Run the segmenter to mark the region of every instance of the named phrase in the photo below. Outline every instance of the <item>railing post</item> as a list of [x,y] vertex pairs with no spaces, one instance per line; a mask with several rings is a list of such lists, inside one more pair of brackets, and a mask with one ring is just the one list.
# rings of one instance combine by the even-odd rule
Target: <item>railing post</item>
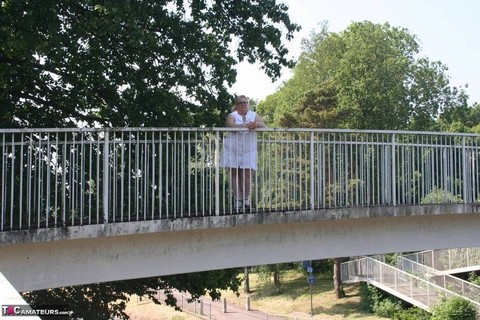
[[[315,180],[314,182],[315,174],[315,169],[314,162],[315,164],[314,157],[314,133],[312,130],[311,134],[310,143],[310,182],[311,180],[310,187],[310,206],[311,210],[315,210]],[[320,166],[319,169],[320,171]]]
[[108,213],[109,207],[108,209],[109,199],[109,168],[108,164],[109,154],[109,131],[105,131],[104,136],[104,141],[103,168],[103,207],[104,223],[108,223]]
[[471,194],[467,188],[468,188],[467,181],[466,167],[466,163],[467,159],[466,158],[466,154],[465,137],[463,137],[462,140],[462,171],[463,191],[463,203],[465,204],[472,201],[470,201],[470,196]]
[[215,187],[214,185],[215,191],[215,215],[219,216],[220,212],[220,169],[219,165],[220,149],[220,135],[219,131],[216,132],[215,145],[215,163]]
[[391,168],[392,182],[392,190],[391,188],[392,196],[392,205],[395,206],[397,205],[396,196],[396,169],[395,152],[396,142],[395,144],[396,135],[392,133],[392,148],[391,152],[392,160]]

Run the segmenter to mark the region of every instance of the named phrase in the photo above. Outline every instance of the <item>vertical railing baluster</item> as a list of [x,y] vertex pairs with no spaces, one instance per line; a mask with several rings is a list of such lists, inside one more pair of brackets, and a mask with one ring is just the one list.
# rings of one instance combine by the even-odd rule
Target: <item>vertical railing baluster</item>
[[109,216],[108,218],[109,212],[109,160],[109,130],[104,131],[103,162],[103,173],[102,177],[103,181],[103,218],[105,224],[109,223]]
[[[89,189],[88,196],[88,224],[92,224],[92,195],[94,191],[94,190],[93,186],[94,184],[92,173],[93,148],[94,140],[92,136],[93,136],[93,132],[90,132],[89,136],[89,140],[88,147],[89,145],[89,150],[88,155],[89,153],[88,172],[88,191]],[[98,186],[96,186],[96,189],[98,189]],[[98,192],[98,190],[97,190],[94,192]],[[55,181],[57,180],[55,177]],[[56,222],[55,220],[55,224],[56,226]]]
[[397,196],[396,188],[397,184],[396,175],[397,175],[396,170],[396,155],[395,157],[396,151],[396,135],[392,133],[392,143],[391,158],[392,164],[391,162],[391,167],[392,173],[391,171],[392,183],[392,192],[391,190],[392,202],[393,206],[397,205]]
[[67,132],[65,132],[63,136],[62,160],[62,192],[61,201],[62,225],[66,227],[67,221],[66,213],[67,207],[66,193],[67,165]]
[[133,168],[132,160],[133,146],[132,148],[133,143],[132,139],[134,134],[130,131],[127,132],[128,136],[128,150],[127,148],[128,156],[128,169],[127,167],[128,172],[127,176],[128,182],[127,180],[128,198],[127,205],[128,217],[128,221],[132,221],[132,206],[134,206],[132,198],[133,197],[132,193],[136,190],[131,190],[133,189],[132,182],[137,180],[133,178],[134,176],[132,172],[132,166]]
[[219,164],[220,148],[220,133],[221,132],[217,131],[215,137],[215,152],[214,156],[215,174],[215,190],[214,194],[215,200],[215,214],[216,216],[220,215],[220,168]]
[[158,203],[159,217],[161,220],[162,216],[162,212],[163,192],[162,193],[163,187],[163,168],[162,164],[164,160],[163,159],[163,154],[162,135],[162,131],[160,131],[159,134],[159,143],[158,141],[159,146],[158,169],[159,170],[158,179],[157,186],[158,184]]
[[[15,156],[15,136],[16,135],[12,134],[12,142],[11,155],[12,153],[11,161],[11,165],[12,171],[10,176],[11,180],[10,185],[11,185],[10,190],[11,190],[10,199],[10,218],[12,222],[11,226],[13,226],[14,216],[14,198],[15,192],[12,191],[15,190],[14,184],[15,178],[14,180]],[[7,181],[5,181],[6,185]]]
[[[7,212],[6,207],[7,207],[6,200],[6,187],[5,185],[7,168],[7,164],[6,139],[6,134],[4,133],[3,132],[2,137],[1,170],[2,174],[1,181],[1,187],[0,191],[1,193],[0,197],[1,201],[0,206],[0,231],[3,231]],[[23,142],[22,145],[23,147]]]
[[[23,212],[23,200],[24,202],[23,193],[23,185],[24,163],[24,149],[25,137],[23,131],[20,135],[20,165],[19,169],[20,173],[19,190],[19,226],[20,230],[22,228]],[[3,227],[3,222],[1,226]]]
[[120,163],[120,175],[119,179],[120,187],[120,199],[119,203],[120,209],[120,220],[123,221],[125,220],[130,222],[130,215],[126,218],[124,218],[125,210],[125,204],[129,202],[125,200],[125,170],[126,166],[125,161],[125,151],[126,149],[124,137],[124,132],[119,132],[120,139],[119,142],[119,147],[121,148],[120,152],[121,156]]
[[315,152],[314,147],[315,149],[314,138],[314,134],[313,130],[310,134],[310,210],[314,210],[315,208]]
[[151,143],[150,143],[152,151],[151,152],[151,162],[152,166],[151,171],[151,183],[150,181],[151,189],[151,195],[150,193],[151,201],[151,219],[154,219],[155,215],[155,190],[156,186],[155,183],[156,163],[155,159],[157,156],[156,152],[155,135],[155,131],[152,131],[151,134]]
[[462,138],[462,168],[461,173],[463,184],[463,203],[465,204],[471,202],[469,189],[467,184],[466,163],[467,159],[466,148],[466,138],[464,135]]
[[80,156],[79,154],[81,167],[80,170],[80,177],[79,181],[81,181],[80,190],[80,224],[83,225],[84,221],[84,212],[85,206],[84,208],[85,190],[85,159],[85,133],[81,131],[80,136],[81,137],[80,144]]
[[45,205],[46,225],[47,228],[49,226],[50,206],[50,200],[51,194],[50,185],[51,179],[52,161],[51,156],[50,133],[46,133],[47,138],[47,142],[46,169],[47,178],[46,176],[47,183],[46,181]]
[[104,186],[101,186],[100,168],[101,162],[101,139],[100,137],[102,133],[98,131],[97,135],[96,148],[97,146],[96,159],[96,211],[96,223],[100,223],[100,213],[101,207],[100,203],[101,197],[101,188]]

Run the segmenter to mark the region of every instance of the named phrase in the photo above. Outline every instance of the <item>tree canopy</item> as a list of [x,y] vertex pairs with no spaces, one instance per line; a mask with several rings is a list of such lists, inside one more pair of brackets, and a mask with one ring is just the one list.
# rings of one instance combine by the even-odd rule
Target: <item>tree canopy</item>
[[387,23],[383,25],[366,21],[353,23],[341,33],[329,33],[327,23],[322,23],[320,31],[311,35],[310,39],[304,40],[302,53],[290,79],[275,93],[259,104],[258,110],[275,126],[295,127],[301,125],[310,127],[401,130],[428,130],[438,128],[436,121],[441,114],[452,108],[463,108],[467,106],[467,96],[461,88],[450,87],[446,66],[437,61],[433,62],[426,57],[419,56],[420,46],[417,37],[404,28],[392,27]]
[[166,276],[159,278],[147,278],[113,282],[96,283],[83,286],[73,286],[22,293],[25,300],[34,306],[59,305],[67,306],[69,311],[74,311],[70,318],[87,320],[130,319],[125,312],[126,304],[129,300],[131,295],[146,296],[157,304],[162,302],[158,300],[157,290],[162,290],[166,297],[163,302],[178,309],[172,290],[177,290],[189,296],[191,301],[207,294],[213,299],[220,299],[220,290],[230,289],[237,293],[241,282],[239,276],[240,268],[223,270]]
[[[169,0],[45,0],[39,1],[17,0],[1,0],[0,6],[0,128],[101,126],[119,127],[223,126],[226,113],[230,111],[232,98],[228,89],[236,80],[235,65],[242,61],[257,62],[272,80],[278,78],[282,67],[293,67],[293,62],[284,43],[292,39],[299,26],[289,20],[288,7],[273,0],[248,1],[244,0]],[[82,319],[111,319],[114,315],[123,316],[124,302],[130,294],[150,294],[152,288],[175,289],[189,292],[194,297],[208,293],[214,298],[219,298],[219,289],[238,289],[238,270],[222,270],[203,273],[95,284],[25,293],[26,300],[35,304],[68,304]]]
[[235,82],[236,72],[233,66],[242,61],[259,62],[265,73],[273,79],[278,77],[283,66],[293,66],[283,41],[292,39],[299,26],[291,22],[287,13],[288,7],[273,0],[245,1],[232,0],[218,1],[193,0],[189,1],[127,0],[94,1],[90,0],[70,0],[18,1],[6,0],[0,2],[0,127],[73,127],[78,125],[91,126],[95,125],[119,127],[128,126],[185,126],[212,125],[223,123],[224,113],[230,108],[231,98],[227,88]]

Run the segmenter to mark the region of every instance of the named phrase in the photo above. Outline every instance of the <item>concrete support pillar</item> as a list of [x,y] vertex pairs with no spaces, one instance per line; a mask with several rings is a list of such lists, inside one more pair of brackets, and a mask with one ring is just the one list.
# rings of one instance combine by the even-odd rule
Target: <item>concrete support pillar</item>
[[227,313],[227,302],[225,297],[223,300],[223,313]]
[[250,297],[248,296],[246,296],[246,302],[245,309],[248,311],[250,311]]

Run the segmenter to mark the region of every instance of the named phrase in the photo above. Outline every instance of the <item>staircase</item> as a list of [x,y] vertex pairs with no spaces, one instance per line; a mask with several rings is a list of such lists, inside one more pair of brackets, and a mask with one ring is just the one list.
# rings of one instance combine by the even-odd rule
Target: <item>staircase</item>
[[[411,260],[403,256],[399,256],[397,259],[397,264],[398,268],[411,274],[419,277],[452,292],[456,293],[461,296],[468,299],[476,304],[480,308],[480,286],[474,284],[449,274]],[[476,269],[480,268],[478,265]]]
[[[408,270],[404,270],[389,265],[371,257],[364,257],[341,264],[342,278],[343,283],[349,283],[366,282],[373,285],[414,305],[427,311],[440,302],[442,298],[448,298],[456,296],[461,297],[471,302],[480,312],[480,298],[478,285],[474,288],[466,286],[465,281],[461,282],[455,282],[447,275],[439,275],[434,268],[423,267],[417,263],[401,256],[399,267],[404,267]],[[461,285],[459,287],[453,283]]]
[[442,274],[451,274],[467,272],[478,270],[480,270],[480,248],[457,248],[455,249],[430,250],[404,255],[405,258],[436,270]]

